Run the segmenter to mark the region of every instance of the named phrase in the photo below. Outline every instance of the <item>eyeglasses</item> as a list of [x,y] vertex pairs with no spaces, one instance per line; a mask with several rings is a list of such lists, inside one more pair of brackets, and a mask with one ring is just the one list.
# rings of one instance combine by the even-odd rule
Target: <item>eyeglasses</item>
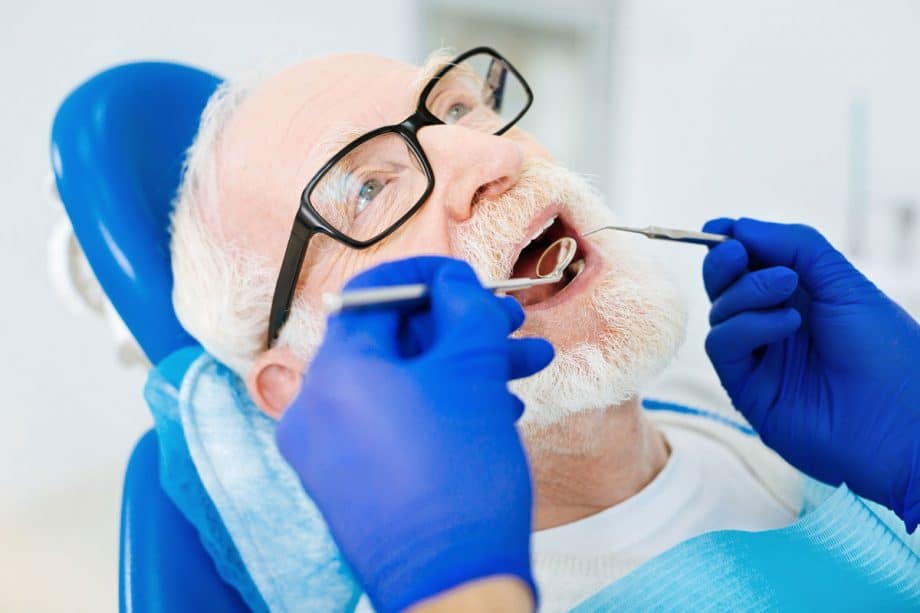
[[478,47],[463,53],[446,64],[424,87],[414,113],[400,123],[372,130],[348,144],[322,166],[303,190],[274,291],[269,320],[267,343],[271,348],[288,317],[296,287],[310,239],[316,234],[324,234],[350,248],[365,249],[387,238],[416,213],[431,195],[435,180],[433,171],[417,136],[419,129],[430,125],[454,124],[478,131],[501,135],[517,122],[529,108],[533,100],[532,91],[518,71],[500,54],[488,47]]

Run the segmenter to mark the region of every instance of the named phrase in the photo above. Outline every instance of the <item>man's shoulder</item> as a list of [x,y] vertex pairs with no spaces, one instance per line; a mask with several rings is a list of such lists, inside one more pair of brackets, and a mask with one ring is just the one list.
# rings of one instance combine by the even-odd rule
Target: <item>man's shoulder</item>
[[714,411],[651,399],[644,399],[642,405],[650,419],[659,426],[665,426],[693,431],[718,443],[732,451],[779,503],[796,515],[801,511],[803,503],[803,477],[799,472],[763,443],[750,426],[728,415]]

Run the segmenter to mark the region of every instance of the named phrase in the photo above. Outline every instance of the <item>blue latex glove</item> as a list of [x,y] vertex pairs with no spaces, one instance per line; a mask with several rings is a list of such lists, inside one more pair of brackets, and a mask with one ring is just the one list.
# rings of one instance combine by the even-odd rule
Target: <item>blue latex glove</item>
[[853,491],[895,510],[912,533],[920,516],[920,325],[861,274],[815,230],[806,226],[773,224],[749,219],[717,219],[705,224],[704,231],[730,234],[735,238],[711,249],[703,264],[704,283],[712,303],[706,349],[727,393],[767,444],[800,470],[831,485],[846,482]]
[[395,611],[470,580],[497,575],[519,576],[536,593],[530,567],[532,493],[528,465],[514,424],[523,411],[523,403],[507,389],[508,380],[533,375],[552,361],[553,349],[544,339],[508,339],[524,320],[523,310],[513,298],[499,298],[482,288],[469,266],[453,259],[426,257],[386,264],[361,274],[346,286],[350,289],[402,283],[426,283],[430,289],[430,306],[406,312],[391,308],[348,311],[330,318],[324,341],[303,380],[301,390],[277,426],[277,444],[324,516],[337,543],[378,611]]

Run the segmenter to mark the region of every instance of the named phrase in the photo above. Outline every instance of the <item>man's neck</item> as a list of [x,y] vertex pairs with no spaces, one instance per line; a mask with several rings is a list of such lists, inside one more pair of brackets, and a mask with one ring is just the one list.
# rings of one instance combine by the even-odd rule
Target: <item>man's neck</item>
[[535,499],[534,531],[566,524],[592,515],[630,498],[650,483],[666,464],[669,452],[665,439],[644,414],[637,399],[632,399],[620,405],[605,409],[577,414],[549,427],[527,430],[524,435],[533,474]]

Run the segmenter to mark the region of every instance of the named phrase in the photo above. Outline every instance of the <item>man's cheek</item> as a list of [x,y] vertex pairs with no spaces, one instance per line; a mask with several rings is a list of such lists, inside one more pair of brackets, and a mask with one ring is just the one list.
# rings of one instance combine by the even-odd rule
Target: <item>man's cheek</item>
[[331,246],[314,265],[308,284],[318,288],[319,292],[338,292],[346,283],[359,274],[381,263],[417,256],[430,255],[452,256],[448,242],[438,236],[419,231],[411,232],[408,226],[398,230],[397,233],[366,249],[354,249],[339,245]]
[[418,234],[403,240],[385,241],[377,253],[372,254],[375,261],[369,266],[382,262],[402,259],[419,256],[441,255],[450,257],[452,255],[448,243],[430,235]]
[[373,265],[372,259],[368,257],[367,250],[359,250],[342,247],[327,252],[325,257],[314,265],[308,280],[310,286],[316,288],[316,293],[321,294],[327,292],[339,292],[349,280]]
[[515,126],[505,135],[514,140],[520,147],[523,154],[527,157],[540,159],[555,163],[557,161],[548,150],[544,148],[542,144],[527,132]]
[[335,271],[335,276],[337,281],[336,292],[353,278],[363,272],[383,263],[407,257],[413,254],[400,253],[396,250],[391,250],[375,247],[362,250],[353,250],[349,257],[341,261],[339,270]]

